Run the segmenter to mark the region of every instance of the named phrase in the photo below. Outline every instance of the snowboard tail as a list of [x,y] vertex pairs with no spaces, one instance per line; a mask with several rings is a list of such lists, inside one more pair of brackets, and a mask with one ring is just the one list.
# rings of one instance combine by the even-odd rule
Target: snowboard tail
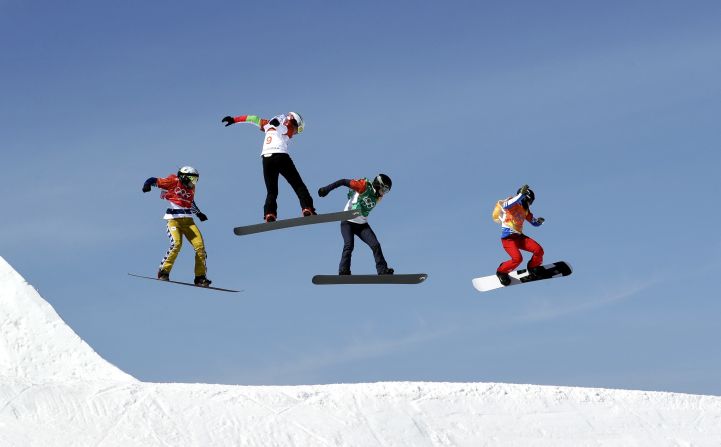
[[427,279],[428,275],[424,273],[418,273],[416,274],[404,274],[382,275],[316,275],[312,278],[312,282],[317,285],[361,284],[417,284],[421,283]]
[[360,210],[349,210],[340,212],[321,214],[302,217],[279,220],[272,222],[267,222],[238,227],[234,227],[234,234],[239,235],[246,235],[275,230],[280,229],[313,224],[331,222],[336,221],[349,220],[360,216]]
[[135,277],[163,282],[166,282],[183,285],[190,286],[203,289],[209,289],[227,292],[241,292],[238,290],[228,289],[210,286],[206,287],[196,285],[192,283],[170,280],[161,280],[157,278],[146,276],[128,273],[128,275]]
[[538,281],[571,275],[572,269],[568,262],[561,261],[548,264],[542,266],[542,272],[535,278],[529,275],[528,269],[522,269],[509,273],[511,282],[508,286],[503,286],[498,278],[495,274],[483,277],[475,278],[472,281],[474,288],[482,292],[488,291],[504,287],[508,287],[525,283]]

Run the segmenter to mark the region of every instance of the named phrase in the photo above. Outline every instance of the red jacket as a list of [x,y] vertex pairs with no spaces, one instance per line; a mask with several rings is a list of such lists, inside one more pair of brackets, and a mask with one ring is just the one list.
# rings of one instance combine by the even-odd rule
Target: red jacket
[[181,183],[177,175],[172,174],[165,178],[157,178],[157,187],[166,190],[161,193],[161,198],[169,201],[177,207],[180,208],[192,208],[194,199],[195,189],[187,187]]

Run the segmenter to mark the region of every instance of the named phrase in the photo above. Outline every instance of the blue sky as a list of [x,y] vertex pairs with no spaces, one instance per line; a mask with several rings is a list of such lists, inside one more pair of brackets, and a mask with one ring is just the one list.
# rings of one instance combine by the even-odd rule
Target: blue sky
[[[0,128],[5,206],[0,254],[19,270],[91,346],[117,366],[142,380],[250,384],[296,384],[409,380],[506,382],[642,389],[721,394],[721,304],[716,282],[721,267],[718,200],[721,99],[721,6],[716,2],[482,2],[283,2],[272,4],[240,2],[57,2],[1,0],[0,15],[3,68],[0,72]],[[223,115],[256,114],[267,117],[291,110],[302,113],[307,130],[291,143],[292,156],[311,191],[340,178],[390,174],[395,187],[370,220],[396,272],[428,272],[429,280],[420,286],[317,287],[309,279],[315,274],[336,272],[342,241],[337,223],[238,238],[231,228],[260,221],[265,192],[259,155],[263,135],[251,126],[222,127]],[[217,286],[245,289],[240,295],[222,294],[133,279],[125,273],[154,274],[167,247],[161,199],[139,190],[147,176],[166,176],[187,163],[201,172],[196,199],[210,220],[201,224],[209,256],[209,276]],[[526,183],[536,190],[535,215],[546,218],[545,226],[527,231],[545,247],[546,261],[566,260],[576,268],[572,277],[482,294],[471,288],[471,278],[492,273],[505,257],[491,213],[494,203]],[[374,272],[371,251],[358,242],[352,263],[354,273]],[[289,186],[281,181],[280,217],[298,216],[297,202]],[[173,273],[174,279],[192,279],[192,250],[186,244]],[[343,191],[315,201],[320,212],[338,211],[345,204]]]

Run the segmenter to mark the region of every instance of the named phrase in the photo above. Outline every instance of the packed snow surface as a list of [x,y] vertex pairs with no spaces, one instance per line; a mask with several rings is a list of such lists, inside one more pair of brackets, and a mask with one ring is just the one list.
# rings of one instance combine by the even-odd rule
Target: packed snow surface
[[66,325],[48,303],[1,257],[0,262],[0,446],[393,446],[679,446],[721,446],[721,397],[655,392],[487,383],[416,383],[412,382],[299,386],[237,386],[194,384],[161,384],[140,382],[102,359]]

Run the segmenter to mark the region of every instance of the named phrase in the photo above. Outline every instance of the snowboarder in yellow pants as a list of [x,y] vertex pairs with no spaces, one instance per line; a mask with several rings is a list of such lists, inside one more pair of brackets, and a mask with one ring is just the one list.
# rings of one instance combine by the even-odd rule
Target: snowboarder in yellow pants
[[180,218],[167,220],[167,233],[171,241],[171,244],[161,264],[160,270],[170,272],[181,249],[183,241],[183,236],[192,244],[195,251],[195,277],[204,277],[207,271],[206,266],[206,253],[203,238],[197,226],[192,218]]
[[164,218],[167,222],[167,233],[171,241],[171,245],[162,261],[158,274],[158,279],[167,281],[176,259],[182,246],[183,237],[189,240],[195,250],[195,274],[194,285],[203,287],[207,287],[212,283],[206,276],[206,253],[203,238],[193,219],[194,214],[202,222],[207,220],[207,216],[200,211],[194,201],[195,187],[199,177],[198,171],[191,166],[185,166],[179,169],[177,175],[171,175],[166,178],[148,178],[143,185],[142,192],[149,192],[154,185],[162,190],[161,198],[168,201],[170,206],[166,211]]

